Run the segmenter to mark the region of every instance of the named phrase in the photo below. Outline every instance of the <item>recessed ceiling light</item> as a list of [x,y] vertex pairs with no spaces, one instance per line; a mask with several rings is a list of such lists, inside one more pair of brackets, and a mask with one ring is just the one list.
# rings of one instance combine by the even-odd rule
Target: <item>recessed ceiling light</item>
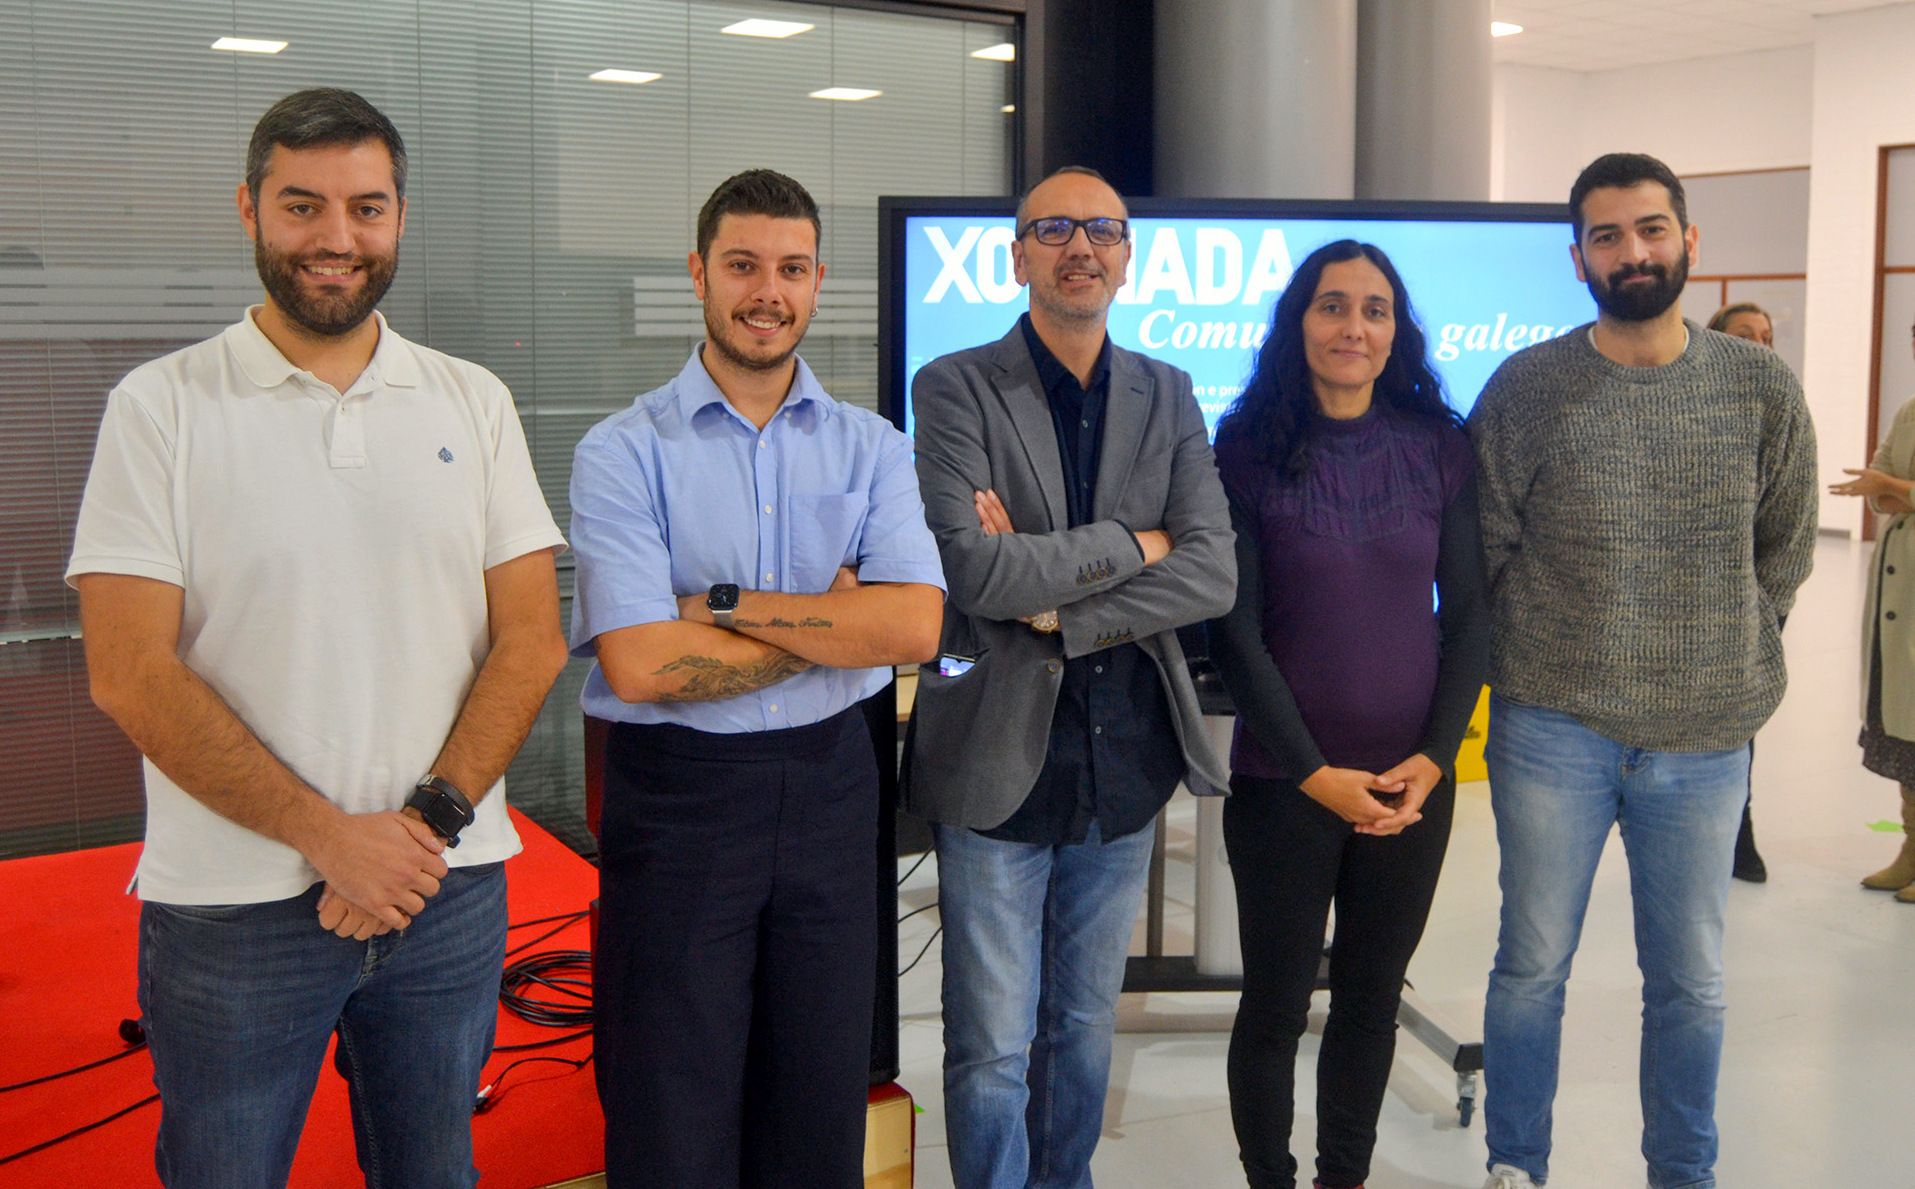
[[1001,113],[1007,114],[1011,114],[1015,112],[1016,108],[1014,104],[1005,104],[999,109]]
[[217,39],[210,47],[215,50],[230,52],[271,55],[279,53],[287,48],[289,43],[283,40],[247,38],[224,36]]
[[638,85],[653,82],[662,77],[660,73],[609,68],[600,70],[589,75],[588,79],[592,81]]
[[1516,35],[1524,32],[1524,26],[1506,21],[1491,21],[1490,31],[1492,38],[1498,38]]
[[883,95],[881,90],[847,87],[830,87],[809,93],[811,97],[817,99],[853,102],[866,100]]
[[1003,62],[1011,62],[1015,60],[1015,47],[1012,43],[1004,42],[973,51],[970,56],[974,58]]
[[784,39],[815,29],[814,24],[766,19],[747,19],[722,28],[720,33],[741,36],[775,39]]

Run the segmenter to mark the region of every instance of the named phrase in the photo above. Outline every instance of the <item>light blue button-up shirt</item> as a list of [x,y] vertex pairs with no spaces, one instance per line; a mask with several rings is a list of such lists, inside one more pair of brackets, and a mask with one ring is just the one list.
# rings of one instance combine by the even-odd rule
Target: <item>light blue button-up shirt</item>
[[[936,542],[925,524],[910,440],[878,415],[834,400],[800,358],[786,402],[761,431],[728,404],[695,352],[676,378],[590,430],[576,448],[571,487],[571,543],[578,564],[570,636],[574,656],[594,656],[596,638],[607,631],[678,618],[677,598],[726,582],[748,589],[816,594],[827,590],[841,565],[855,567],[862,582],[944,584]],[[772,730],[819,722],[884,688],[890,670],[816,667],[754,692],[719,701],[634,704],[618,699],[595,663],[581,694],[582,708],[595,717],[635,723],[676,723],[716,734]]]

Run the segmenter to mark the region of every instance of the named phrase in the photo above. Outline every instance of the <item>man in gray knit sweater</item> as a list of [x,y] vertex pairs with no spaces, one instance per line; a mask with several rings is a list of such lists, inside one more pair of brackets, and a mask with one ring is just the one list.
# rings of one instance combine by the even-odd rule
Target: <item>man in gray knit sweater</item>
[[1596,323],[1516,354],[1494,374],[1472,413],[1494,629],[1488,764],[1501,855],[1502,927],[1489,989],[1485,1028],[1489,1189],[1520,1189],[1546,1180],[1566,983],[1600,854],[1612,826],[1620,825],[1628,860],[1644,996],[1640,1083],[1649,1185],[1654,1189],[1714,1187],[1717,1146],[1714,1103],[1722,1036],[1722,936],[1734,841],[1747,788],[1748,742],[1781,700],[1786,678],[1778,625],[1811,567],[1816,511],[1814,436],[1799,384],[1774,353],[1682,320],[1676,305],[1698,246],[1679,181],[1659,160],[1611,153],[1586,168],[1571,190],[1575,266],[1600,308]]

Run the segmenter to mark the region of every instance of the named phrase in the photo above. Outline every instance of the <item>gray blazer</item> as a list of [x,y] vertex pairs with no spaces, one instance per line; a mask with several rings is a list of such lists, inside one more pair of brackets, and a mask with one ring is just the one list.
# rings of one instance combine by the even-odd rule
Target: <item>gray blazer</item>
[[[1001,341],[932,360],[915,377],[912,396],[918,473],[927,521],[938,542],[949,590],[942,627],[942,653],[975,658],[975,666],[961,676],[941,676],[936,661],[920,666],[904,795],[906,807],[935,823],[989,829],[1007,820],[1027,798],[1042,768],[1065,660],[1122,643],[1136,642],[1160,667],[1185,761],[1185,786],[1199,795],[1222,794],[1226,778],[1201,729],[1201,715],[1175,628],[1223,615],[1234,603],[1236,572],[1228,508],[1188,373],[1114,346],[1092,523],[1069,529],[1064,478],[1047,397],[1021,330],[1014,326]],[[986,537],[973,507],[974,491],[995,489],[1017,532]],[[1171,555],[1146,569],[1131,530],[1163,529],[1174,541]],[[1018,618],[1053,609],[1060,612],[1061,631],[1038,634]]]

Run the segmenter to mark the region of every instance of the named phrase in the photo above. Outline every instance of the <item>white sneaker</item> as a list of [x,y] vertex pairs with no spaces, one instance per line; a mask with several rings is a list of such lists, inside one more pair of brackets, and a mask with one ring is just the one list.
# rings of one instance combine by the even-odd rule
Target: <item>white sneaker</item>
[[1526,1172],[1513,1166],[1502,1164],[1491,1165],[1489,1176],[1482,1189],[1537,1189],[1537,1184]]

